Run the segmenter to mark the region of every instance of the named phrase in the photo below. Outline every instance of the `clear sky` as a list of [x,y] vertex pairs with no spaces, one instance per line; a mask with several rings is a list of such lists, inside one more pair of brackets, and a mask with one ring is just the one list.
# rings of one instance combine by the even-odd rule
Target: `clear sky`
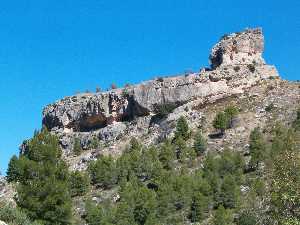
[[10,0],[0,2],[0,158],[0,172],[4,173],[11,155],[18,154],[18,146],[24,139],[32,136],[34,130],[41,127],[41,115],[43,106],[78,91],[95,90],[96,85],[106,89],[113,82],[120,86],[127,82],[136,83],[160,75],[178,74],[186,70],[198,71],[202,67],[208,65],[208,57],[210,49],[223,34],[241,30],[247,27],[262,27],[265,34],[265,59],[270,64],[275,64],[283,78],[291,80],[300,79],[299,69],[300,39],[300,0],[253,0],[249,1],[213,0],[68,0]]

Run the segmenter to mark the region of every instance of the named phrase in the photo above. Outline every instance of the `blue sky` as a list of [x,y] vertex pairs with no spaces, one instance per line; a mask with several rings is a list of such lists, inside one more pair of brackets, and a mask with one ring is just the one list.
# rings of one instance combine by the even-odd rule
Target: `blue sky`
[[178,74],[186,70],[198,71],[202,67],[208,65],[208,55],[211,48],[223,34],[241,30],[247,27],[262,27],[265,34],[265,58],[268,63],[276,65],[283,78],[291,80],[300,79],[299,68],[300,36],[300,0],[275,1],[267,0],[235,1],[205,0],[108,0],[104,1],[98,0],[79,1],[69,0],[12,0],[0,2],[0,138],[0,171],[4,174],[10,157],[14,154],[18,154],[18,146],[24,139],[32,136],[34,129],[41,128],[41,115],[43,106],[78,91],[95,90],[96,85],[106,89],[112,82],[120,86],[126,83],[136,83],[160,75]]

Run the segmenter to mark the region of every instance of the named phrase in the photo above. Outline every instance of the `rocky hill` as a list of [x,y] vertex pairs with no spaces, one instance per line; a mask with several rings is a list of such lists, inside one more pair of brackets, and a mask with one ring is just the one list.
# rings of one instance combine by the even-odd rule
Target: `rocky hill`
[[[161,77],[135,85],[99,93],[85,93],[67,97],[45,107],[43,111],[43,125],[59,136],[60,142],[68,161],[72,162],[72,168],[84,168],[84,163],[99,154],[119,154],[125,147],[131,137],[138,137],[148,145],[158,143],[166,137],[172,136],[175,121],[182,115],[186,116],[192,127],[204,126],[204,120],[208,125],[222,102],[230,101],[241,106],[242,112],[241,117],[247,114],[251,115],[254,120],[259,120],[257,126],[272,115],[264,110],[269,104],[273,104],[275,109],[295,107],[299,97],[299,90],[296,83],[291,83],[281,80],[275,67],[266,63],[262,56],[264,45],[264,39],[261,28],[251,29],[225,36],[214,46],[209,57],[211,62],[211,68],[203,68],[200,72],[171,77]],[[82,148],[87,151],[78,159],[68,158],[72,153],[75,138],[79,138]],[[242,119],[236,128],[246,136],[248,135],[242,129],[252,130]],[[101,148],[92,150],[91,144],[95,139],[99,141]],[[211,127],[207,127],[207,132],[212,132]],[[247,104],[251,101],[251,105]]]
[[[185,117],[193,134],[200,128],[207,142],[207,152],[221,152],[226,148],[240,153],[244,156],[247,163],[249,162],[249,140],[250,132],[256,127],[260,127],[264,133],[270,133],[276,122],[289,125],[295,120],[297,109],[300,103],[300,83],[287,81],[281,79],[275,67],[266,63],[263,57],[264,41],[262,29],[256,28],[223,36],[220,40],[212,49],[209,58],[211,64],[210,68],[202,68],[199,72],[186,74],[180,76],[160,77],[135,85],[128,85],[123,88],[113,89],[105,92],[85,93],[67,97],[45,107],[43,111],[43,126],[58,137],[60,146],[63,150],[63,157],[71,170],[85,171],[90,161],[96,160],[101,155],[110,155],[117,159],[128,146],[131,138],[136,138],[146,146],[158,145],[166,139],[173,139],[176,127],[176,123],[180,117]],[[227,106],[235,106],[239,111],[231,126],[224,135],[220,135],[213,126],[213,121],[217,113],[224,110]],[[115,199],[118,194],[117,190],[113,189],[103,191],[93,187],[90,195],[95,202],[100,202],[104,199]],[[1,183],[0,190],[0,198],[4,199],[6,192],[10,200],[12,195],[12,187]],[[76,213],[81,214],[83,210],[81,198],[74,200],[76,204]],[[24,141],[20,150],[22,155],[29,149],[28,142]],[[82,150],[79,154],[74,152],[78,147]],[[192,141],[188,139],[188,145],[192,146]]]

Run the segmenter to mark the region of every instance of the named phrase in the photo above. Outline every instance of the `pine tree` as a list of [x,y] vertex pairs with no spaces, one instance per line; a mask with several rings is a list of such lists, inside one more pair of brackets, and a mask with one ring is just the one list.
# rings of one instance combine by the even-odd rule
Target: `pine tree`
[[46,225],[50,225],[54,224],[61,225],[66,225],[71,223],[71,200],[68,188],[68,172],[66,164],[61,160],[61,149],[60,149],[57,137],[53,135],[45,129],[40,132],[36,133],[34,137],[28,142],[28,150],[24,155],[25,160],[23,162],[22,178],[17,187],[17,203],[19,207],[23,209],[30,219],[40,221]]
[[203,136],[201,131],[199,130],[196,135],[195,137],[194,144],[194,149],[197,155],[199,156],[203,154],[206,150],[207,146],[207,142],[205,138]]
[[111,225],[115,224],[114,221],[114,210],[110,205],[105,202],[104,201],[101,205],[97,205],[89,199],[85,202],[86,217],[85,218],[89,225]]
[[147,222],[148,218],[153,220],[153,215],[157,214],[156,213],[155,211],[157,207],[157,204],[155,194],[153,191],[145,187],[139,187],[135,194],[135,195],[134,218],[138,225],[143,225]]
[[249,147],[251,159],[250,162],[250,166],[253,168],[257,168],[259,163],[263,161],[265,157],[266,153],[266,144],[263,138],[262,134],[259,129],[260,128],[256,128],[251,132],[250,136]]
[[178,120],[177,122],[175,134],[175,139],[179,139],[177,138],[181,137],[186,141],[190,136],[190,132],[189,127],[187,121],[185,117],[181,116]]
[[77,171],[75,171],[71,173],[69,179],[71,196],[81,196],[85,195],[88,191],[90,187],[90,181],[89,177],[86,173]]
[[133,209],[126,201],[122,201],[117,205],[116,214],[116,224],[119,225],[137,225],[137,224],[134,217]]
[[15,155],[13,155],[8,165],[7,174],[7,181],[10,182],[15,182],[19,180],[19,179],[22,175],[22,168],[20,168],[20,162],[17,156]]
[[190,218],[191,222],[199,222],[203,220],[206,216],[209,210],[209,203],[208,198],[201,193],[202,192],[198,192],[194,194],[191,207],[191,211]]
[[234,106],[228,106],[224,111],[225,114],[227,118],[227,128],[232,128],[233,124],[233,121],[235,117],[236,117],[238,113],[238,109]]
[[145,178],[148,179],[154,179],[160,176],[161,170],[163,169],[162,166],[161,162],[159,160],[159,151],[158,149],[154,147],[150,147],[149,149],[144,149],[141,156],[141,162],[142,172]]
[[236,183],[234,177],[230,175],[226,175],[223,180],[223,182],[221,186],[221,190],[219,198],[219,203],[223,205],[226,208],[234,208],[237,206],[240,195],[239,190],[239,188]]
[[174,148],[171,144],[170,141],[166,141],[165,144],[164,142],[160,148],[159,159],[162,164],[163,168],[169,170],[171,170],[173,167],[173,162],[175,158],[175,153]]
[[240,225],[256,225],[258,224],[258,220],[254,214],[253,212],[249,211],[244,211],[240,213],[237,224]]
[[274,220],[279,224],[300,224],[300,213],[299,209],[300,203],[300,155],[299,149],[300,145],[299,139],[300,141],[299,133],[295,132],[291,129],[284,133],[284,138],[282,138],[284,144],[280,144],[280,146],[285,146],[283,150],[282,148],[275,156],[273,160],[273,168],[271,176],[270,194],[271,198],[271,210]]
[[109,188],[116,184],[117,180],[117,173],[116,164],[114,160],[111,156],[101,156],[100,158],[95,161],[91,162],[88,168],[89,172],[91,176],[91,180],[93,184],[100,186],[104,188]]
[[216,225],[233,225],[233,216],[230,210],[226,209],[225,209],[221,204],[215,212],[213,220],[213,224]]
[[81,154],[82,150],[82,149],[81,145],[80,140],[79,138],[75,138],[74,141],[73,149],[73,153],[77,156]]
[[219,129],[222,135],[225,131],[228,127],[228,118],[224,112],[218,112],[216,116],[213,121],[213,125],[215,129]]

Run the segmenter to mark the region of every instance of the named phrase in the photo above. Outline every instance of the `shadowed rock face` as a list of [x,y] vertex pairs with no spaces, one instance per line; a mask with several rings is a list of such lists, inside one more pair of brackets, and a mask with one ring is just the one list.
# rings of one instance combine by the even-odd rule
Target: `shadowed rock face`
[[235,33],[222,38],[213,48],[210,55],[212,66],[212,70],[203,70],[199,73],[194,73],[187,76],[180,76],[163,78],[152,80],[133,86],[128,87],[121,89],[115,89],[104,93],[86,94],[80,94],[75,96],[67,97],[53,104],[47,106],[43,111],[43,123],[49,130],[59,130],[88,131],[104,127],[117,121],[130,121],[137,117],[152,115],[156,115],[158,106],[169,104],[179,106],[196,99],[203,99],[212,98],[216,99],[225,97],[233,94],[242,93],[248,88],[255,85],[260,81],[271,77],[278,76],[276,69],[272,66],[266,65],[262,57],[264,43],[261,29],[252,29],[239,33]]

